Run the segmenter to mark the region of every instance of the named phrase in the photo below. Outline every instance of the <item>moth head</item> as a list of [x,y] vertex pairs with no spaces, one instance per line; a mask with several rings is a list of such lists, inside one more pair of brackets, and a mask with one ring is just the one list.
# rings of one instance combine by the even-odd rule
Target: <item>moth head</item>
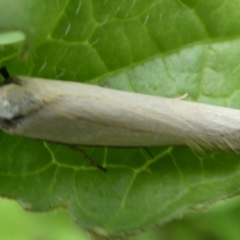
[[5,79],[5,80],[0,86],[0,119],[3,120],[11,120],[18,119],[27,115],[34,109],[32,108],[36,108],[37,100],[35,96],[19,78],[15,77],[10,77],[8,73],[5,68],[0,68],[0,72]]

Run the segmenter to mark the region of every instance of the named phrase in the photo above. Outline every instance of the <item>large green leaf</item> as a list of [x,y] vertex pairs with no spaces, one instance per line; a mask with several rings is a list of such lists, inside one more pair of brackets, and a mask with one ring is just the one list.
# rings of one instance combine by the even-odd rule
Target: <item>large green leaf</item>
[[[240,10],[240,0],[220,1],[194,0],[116,0],[112,1],[102,0],[14,0],[0,0],[0,42],[16,42],[15,44],[2,46],[0,50],[0,63],[7,66],[12,75],[24,75],[84,82],[94,84],[105,85],[107,81],[110,88],[162,96],[175,97],[188,93],[188,100],[238,108],[240,107],[240,69],[238,60],[240,53],[240,24],[239,20]],[[182,214],[187,209],[201,204],[205,205],[218,199],[230,196],[239,191],[240,174],[239,169],[240,158],[238,154],[219,151],[200,153],[186,147],[146,148],[107,148],[87,147],[83,148],[92,159],[107,167],[108,171],[105,173],[91,166],[76,152],[62,146],[9,135],[1,132],[0,175],[0,194],[18,200],[26,209],[42,211],[60,207],[66,207],[75,220],[83,227],[102,235],[109,236],[125,235],[156,224],[160,224]]]

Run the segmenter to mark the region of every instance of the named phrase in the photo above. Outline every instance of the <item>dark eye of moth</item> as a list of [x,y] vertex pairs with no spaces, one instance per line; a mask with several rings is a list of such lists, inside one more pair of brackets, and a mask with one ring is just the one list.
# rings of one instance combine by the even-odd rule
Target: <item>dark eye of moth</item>
[[10,76],[6,68],[7,67],[1,67],[0,70],[0,76],[1,74],[0,79],[0,86],[4,84],[8,83],[9,79],[10,81]]
[[0,67],[0,76],[1,74],[0,79],[0,86],[8,84],[13,82],[11,76],[10,76],[8,71],[6,67]]

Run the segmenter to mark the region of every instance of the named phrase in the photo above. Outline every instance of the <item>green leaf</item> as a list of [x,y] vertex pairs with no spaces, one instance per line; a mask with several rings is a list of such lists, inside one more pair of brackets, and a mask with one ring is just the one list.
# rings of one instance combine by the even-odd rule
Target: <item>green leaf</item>
[[[108,83],[110,88],[144,93],[158,96],[175,97],[188,93],[188,100],[236,108],[240,108],[240,69],[239,65],[240,43],[239,0],[222,1],[164,0],[131,0],[127,1],[87,0],[13,0],[0,0],[0,42],[16,43],[12,45],[3,45],[0,50],[0,63],[7,66],[12,75],[24,75],[56,79],[69,80],[101,85]],[[0,140],[0,195],[16,199],[26,210],[43,211],[61,207],[67,208],[74,219],[84,228],[106,236],[120,236],[141,230],[153,225],[163,223],[183,213],[190,207],[205,205],[222,198],[229,197],[239,191],[239,154],[216,151],[202,153],[196,152],[187,147],[145,148],[109,148],[87,147],[83,148],[90,157],[108,169],[105,173],[89,165],[78,153],[60,145],[7,135],[1,131]]]

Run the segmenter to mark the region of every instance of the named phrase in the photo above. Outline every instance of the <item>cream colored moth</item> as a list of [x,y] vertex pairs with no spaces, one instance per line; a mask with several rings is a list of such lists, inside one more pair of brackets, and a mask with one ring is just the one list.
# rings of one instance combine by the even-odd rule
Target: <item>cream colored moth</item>
[[85,84],[67,81],[51,80],[22,76],[10,77],[5,68],[1,68],[1,74],[5,77],[5,81],[0,87],[0,128],[7,133],[25,136],[27,137],[71,145],[106,146],[122,146],[135,147],[185,145],[196,148],[218,148],[236,151],[240,148],[240,114],[239,110],[180,100],[147,95],[138,93],[126,92]]

